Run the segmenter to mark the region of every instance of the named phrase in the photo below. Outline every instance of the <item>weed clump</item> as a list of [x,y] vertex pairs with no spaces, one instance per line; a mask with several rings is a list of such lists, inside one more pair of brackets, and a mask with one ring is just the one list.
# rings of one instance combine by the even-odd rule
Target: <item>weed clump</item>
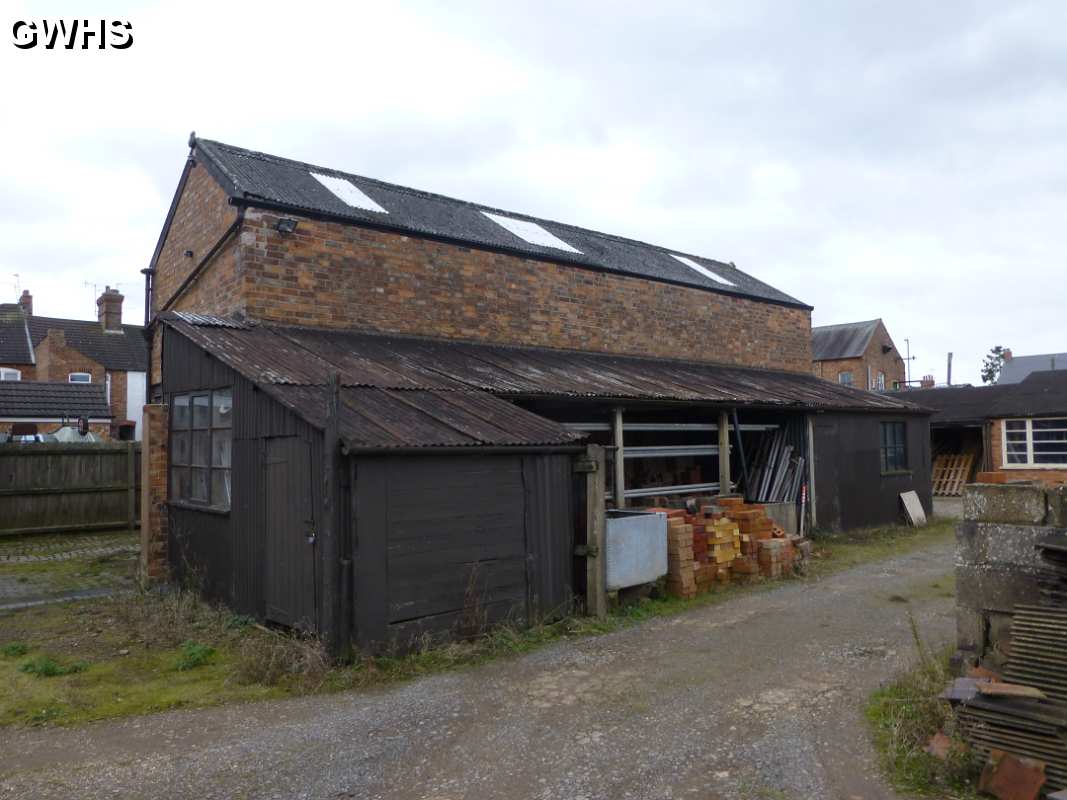
[[22,664],[19,668],[21,672],[39,677],[55,677],[73,674],[85,671],[90,665],[84,661],[76,661],[66,665],[61,664],[49,656],[41,655]]
[[10,642],[0,646],[0,655],[11,658],[20,657],[27,654],[30,648],[24,643],[20,642]]
[[187,671],[207,664],[216,653],[216,648],[187,639],[180,647],[180,653],[175,668],[179,671]]

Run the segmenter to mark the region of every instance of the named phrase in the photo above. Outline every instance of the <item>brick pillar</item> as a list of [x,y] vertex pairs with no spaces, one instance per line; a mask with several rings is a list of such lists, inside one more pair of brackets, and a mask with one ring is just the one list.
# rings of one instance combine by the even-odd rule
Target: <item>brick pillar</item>
[[144,405],[142,431],[142,449],[141,558],[140,569],[142,581],[166,580],[168,572],[168,558],[167,547],[168,535],[167,498],[168,408],[165,404]]

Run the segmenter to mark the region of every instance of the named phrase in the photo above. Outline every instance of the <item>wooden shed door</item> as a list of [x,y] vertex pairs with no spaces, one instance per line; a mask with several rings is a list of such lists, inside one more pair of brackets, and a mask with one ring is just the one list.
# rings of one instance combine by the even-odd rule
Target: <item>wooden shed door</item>
[[265,594],[267,618],[280,623],[311,630],[316,624],[316,601],[314,523],[310,506],[311,480],[310,453],[308,443],[298,436],[268,438],[265,463],[266,477],[267,528],[265,532],[267,561]]

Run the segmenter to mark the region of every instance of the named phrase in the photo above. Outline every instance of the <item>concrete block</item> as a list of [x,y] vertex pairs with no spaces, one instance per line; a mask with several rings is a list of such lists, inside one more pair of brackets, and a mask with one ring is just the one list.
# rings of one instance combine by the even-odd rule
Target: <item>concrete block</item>
[[957,605],[956,613],[957,631],[957,646],[959,650],[979,653],[984,645],[985,635],[985,616],[978,610]]
[[1067,529],[1067,485],[1060,485],[1062,486],[1051,487],[1046,490],[1047,510],[1047,515],[1046,524],[1050,526]]
[[1017,604],[1037,604],[1041,602],[1041,595],[1038,583],[1039,573],[1033,570],[1024,570],[1017,567],[1008,567],[957,565],[955,570],[957,602],[962,607],[985,612],[994,611],[1010,614]]
[[956,558],[957,565],[972,566],[986,566],[1019,568],[1027,571],[1040,570],[1048,566],[1041,557],[1037,543],[1050,535],[1058,533],[1058,529],[1050,527],[987,523],[965,521],[957,525],[956,534],[957,543]]
[[1044,488],[1037,484],[971,484],[964,487],[964,519],[969,521],[1041,525],[1045,522],[1047,502]]

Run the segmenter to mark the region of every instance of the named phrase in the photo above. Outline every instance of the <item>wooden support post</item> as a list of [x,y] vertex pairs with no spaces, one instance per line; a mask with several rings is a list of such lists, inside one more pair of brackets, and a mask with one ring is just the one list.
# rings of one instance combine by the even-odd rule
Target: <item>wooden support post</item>
[[810,525],[809,530],[813,530],[817,526],[816,505],[815,468],[813,417],[809,414],[806,419],[807,455],[808,474],[807,478],[808,482],[807,502],[808,504]]
[[586,452],[587,465],[588,470],[585,474],[586,486],[586,608],[588,615],[601,618],[607,615],[607,601],[605,555],[605,472],[606,463],[604,449],[597,445],[588,445]]
[[127,443],[126,458],[127,510],[127,516],[128,530],[132,534],[136,531],[136,480],[135,461],[136,455],[135,442],[131,441]]
[[341,551],[339,529],[340,483],[340,443],[339,424],[340,402],[340,375],[334,374],[330,379],[326,421],[324,432],[324,462],[323,511],[319,534],[322,547],[322,634],[327,650],[333,658],[345,658],[348,654],[348,632],[341,627],[341,560],[344,555]]
[[718,427],[719,469],[719,493],[724,495],[730,493],[731,489],[730,477],[731,473],[730,465],[729,414],[725,409],[719,413]]
[[613,491],[615,508],[622,508],[626,507],[625,488],[625,477],[623,411],[620,407],[613,410],[613,442],[615,446],[614,457],[614,484]]

